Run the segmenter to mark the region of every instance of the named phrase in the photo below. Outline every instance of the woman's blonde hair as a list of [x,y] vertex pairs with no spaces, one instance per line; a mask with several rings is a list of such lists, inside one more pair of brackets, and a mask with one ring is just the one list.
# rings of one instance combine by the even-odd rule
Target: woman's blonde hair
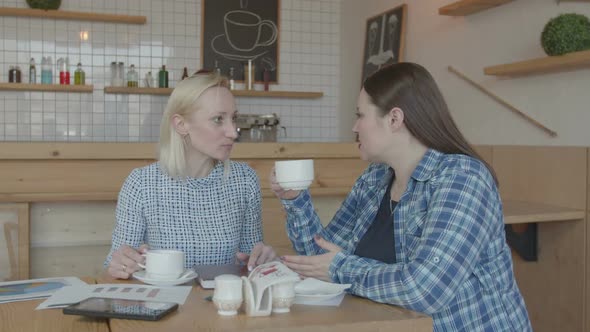
[[[194,75],[179,82],[172,92],[163,115],[160,128],[159,153],[159,162],[161,167],[169,176],[179,179],[189,177],[186,156],[186,146],[185,138],[176,131],[172,124],[172,117],[177,114],[186,117],[192,113],[198,111],[198,100],[204,91],[212,87],[228,87],[228,82],[226,78],[216,73],[204,73]],[[226,169],[228,165],[226,162]]]

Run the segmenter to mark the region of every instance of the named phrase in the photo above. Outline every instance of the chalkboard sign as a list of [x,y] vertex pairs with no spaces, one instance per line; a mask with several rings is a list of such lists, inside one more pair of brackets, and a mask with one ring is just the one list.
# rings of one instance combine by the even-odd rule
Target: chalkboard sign
[[262,81],[264,69],[269,69],[271,82],[278,82],[279,44],[279,10],[280,0],[202,0],[202,68],[212,70],[218,66],[224,75],[229,76],[230,68],[234,67],[234,79],[239,80],[244,80],[244,65],[251,59],[255,67],[255,81]]

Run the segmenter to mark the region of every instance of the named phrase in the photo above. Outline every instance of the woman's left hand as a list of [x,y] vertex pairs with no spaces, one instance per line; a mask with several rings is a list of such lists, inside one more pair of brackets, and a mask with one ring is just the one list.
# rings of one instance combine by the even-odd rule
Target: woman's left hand
[[324,254],[311,256],[282,256],[282,262],[294,271],[305,277],[311,277],[325,281],[332,282],[332,280],[329,274],[329,268],[332,261],[336,254],[343,250],[338,246],[325,240],[318,235],[314,237],[316,244],[328,252]]
[[259,242],[253,248],[250,255],[240,252],[236,255],[238,260],[248,265],[248,270],[250,271],[257,266],[268,262],[277,260],[277,256],[272,247]]

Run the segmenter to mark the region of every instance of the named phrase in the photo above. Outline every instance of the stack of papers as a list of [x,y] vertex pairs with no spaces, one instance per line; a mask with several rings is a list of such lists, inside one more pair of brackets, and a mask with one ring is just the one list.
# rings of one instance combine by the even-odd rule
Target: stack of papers
[[74,277],[61,277],[57,278],[51,278],[35,279],[4,282],[0,282],[0,303],[30,300],[44,298],[51,296],[54,293],[64,287],[69,286],[85,286],[87,284],[78,278]]

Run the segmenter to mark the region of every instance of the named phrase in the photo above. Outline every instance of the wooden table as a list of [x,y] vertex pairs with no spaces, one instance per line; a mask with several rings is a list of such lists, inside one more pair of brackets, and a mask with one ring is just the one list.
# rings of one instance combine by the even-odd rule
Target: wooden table
[[[350,331],[388,331],[429,332],[433,330],[432,319],[425,315],[393,306],[380,304],[358,297],[347,295],[339,307],[295,305],[291,306],[291,312],[283,314],[274,314],[264,317],[250,317],[241,312],[236,316],[225,317],[218,315],[213,303],[204,298],[213,294],[212,290],[205,290],[195,284],[184,305],[180,306],[178,310],[157,322],[111,319],[109,323],[112,332],[163,331],[268,331],[303,331],[308,332],[331,331],[345,332]],[[116,283],[122,281],[116,281],[108,277],[100,277],[98,283]]]
[[[46,299],[34,300],[0,304],[0,331],[21,332],[53,331],[58,332],[77,332],[81,331],[98,332],[109,332],[108,324],[106,320],[100,320],[85,318],[80,316],[64,315],[61,309],[34,310],[38,305]],[[94,283],[94,278],[81,278],[88,283]]]

